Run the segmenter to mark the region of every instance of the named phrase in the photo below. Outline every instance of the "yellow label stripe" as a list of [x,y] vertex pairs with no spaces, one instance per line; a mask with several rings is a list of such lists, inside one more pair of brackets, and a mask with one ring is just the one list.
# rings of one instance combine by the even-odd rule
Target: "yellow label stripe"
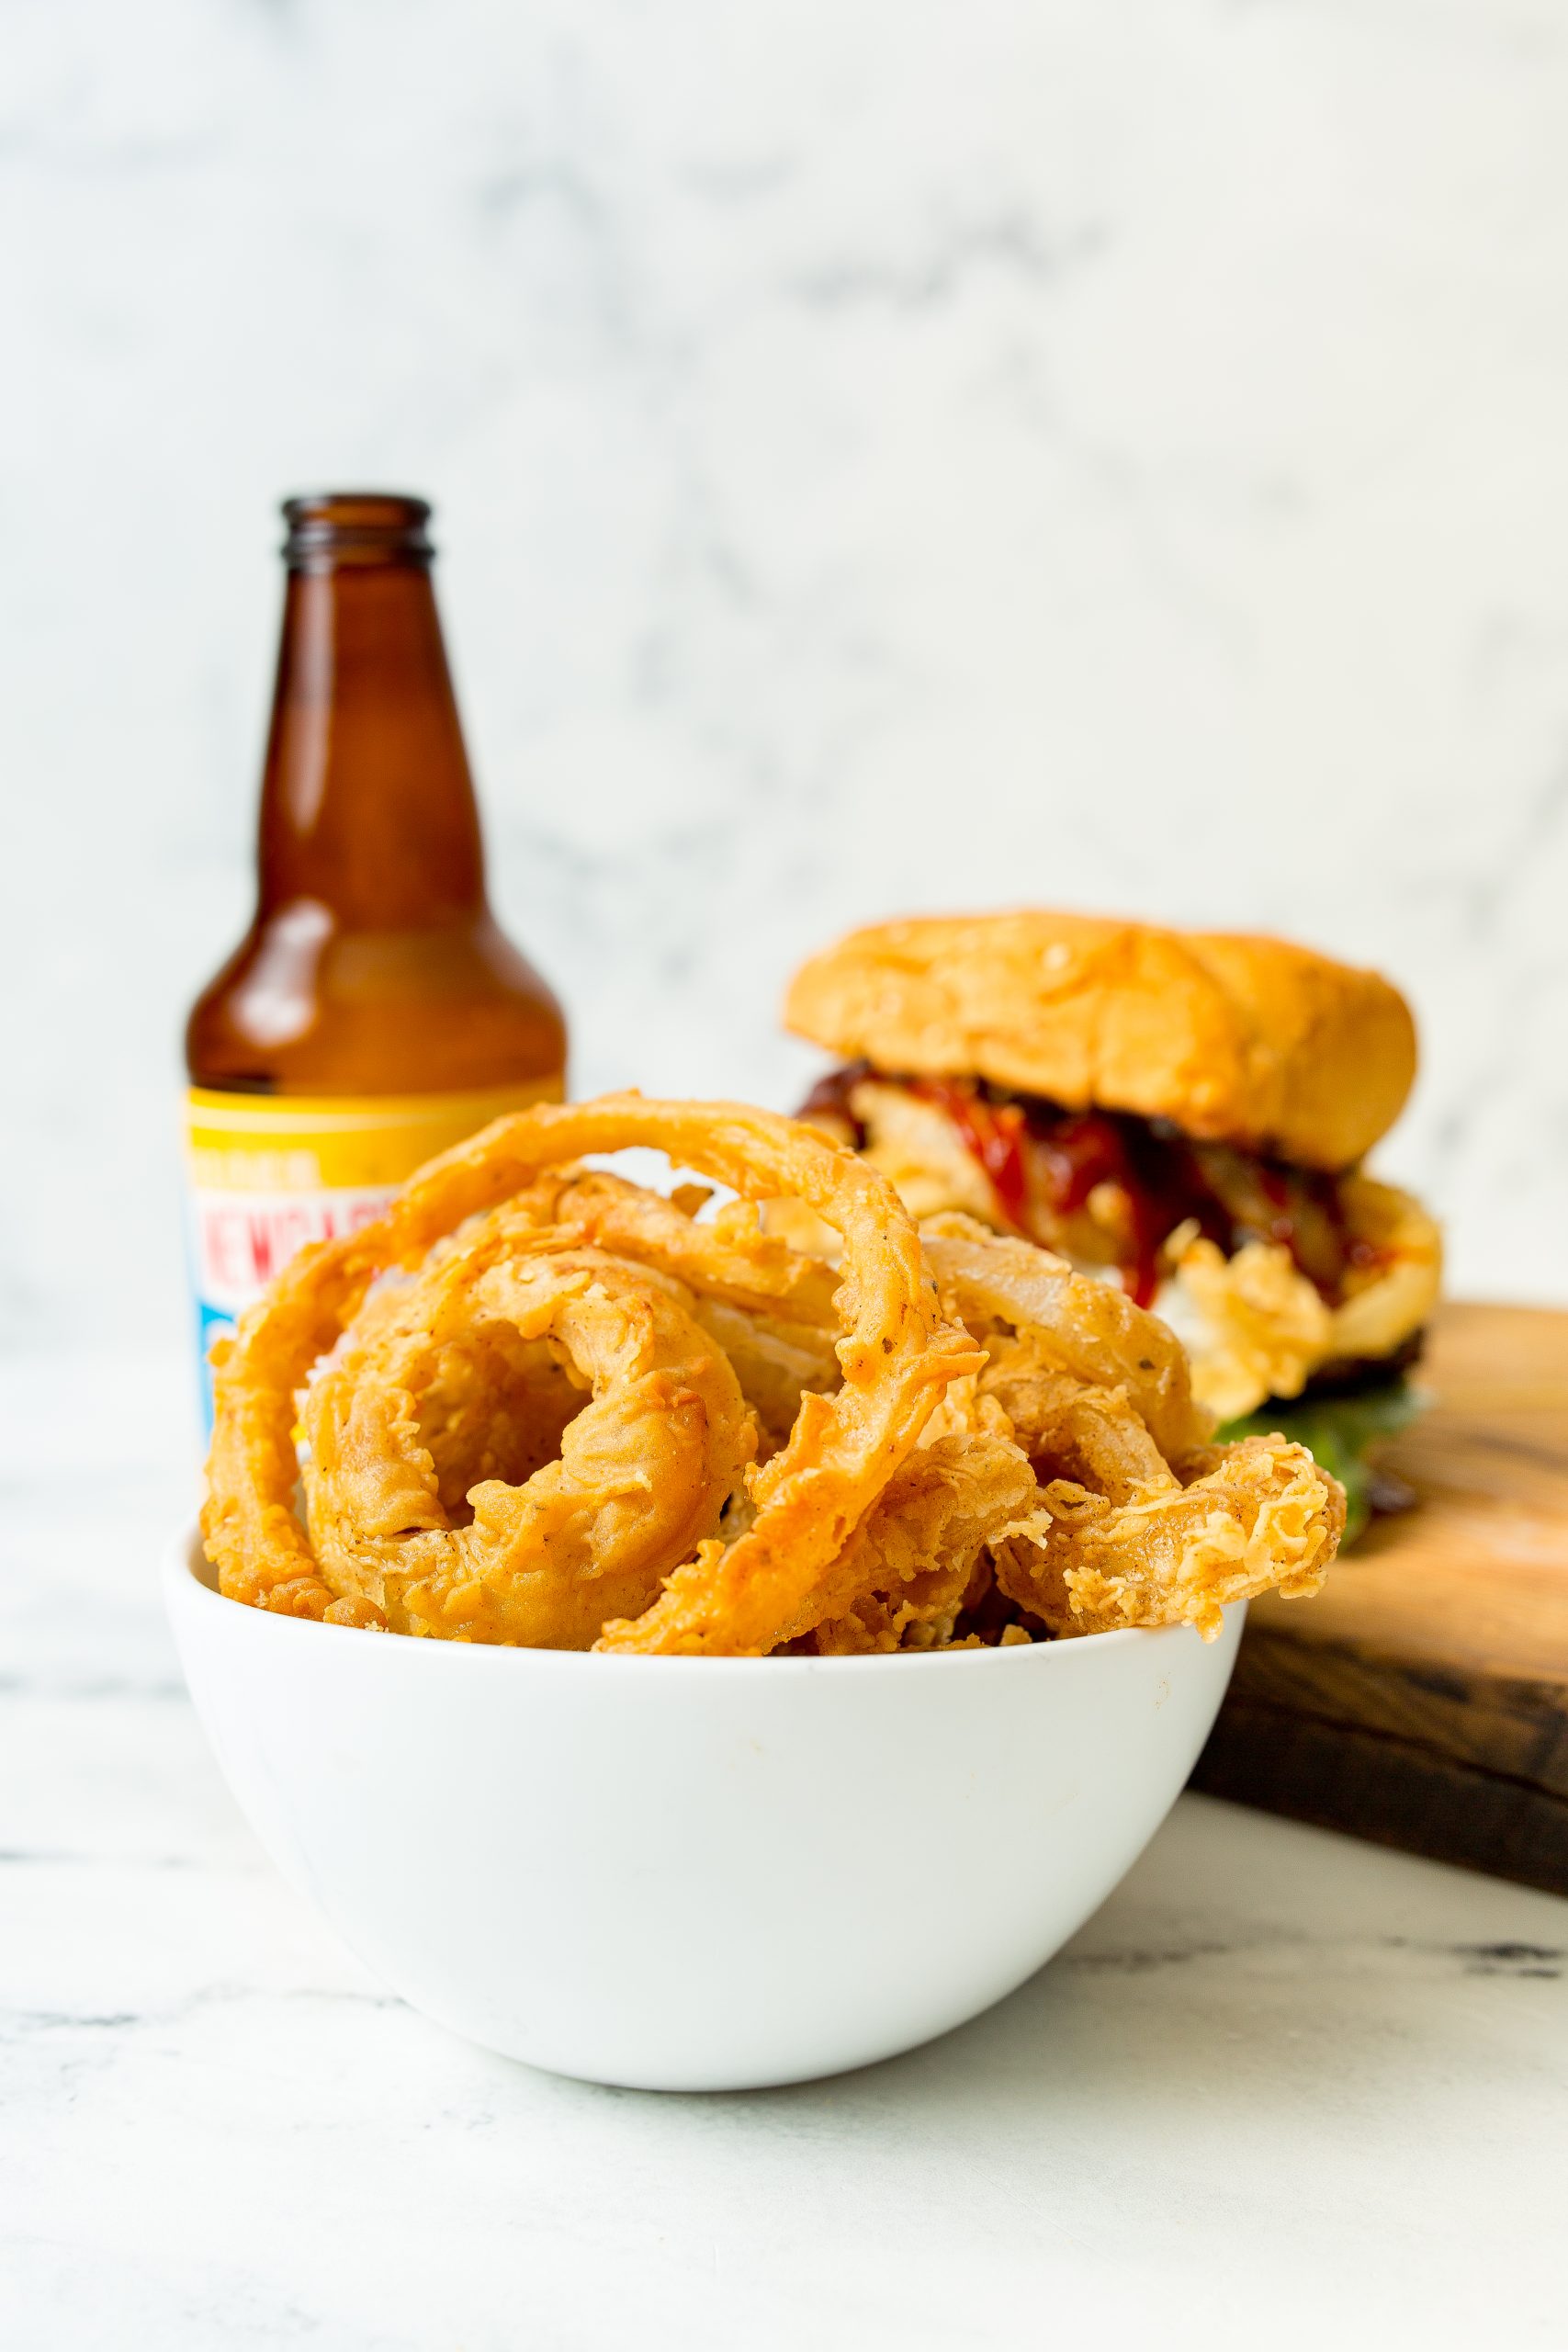
[[186,1142],[192,1177],[197,1187],[225,1192],[303,1193],[317,1190],[397,1186],[428,1159],[463,1141],[498,1117],[560,1095],[559,1082],[452,1094],[373,1098],[243,1095],[191,1088],[187,1101]]

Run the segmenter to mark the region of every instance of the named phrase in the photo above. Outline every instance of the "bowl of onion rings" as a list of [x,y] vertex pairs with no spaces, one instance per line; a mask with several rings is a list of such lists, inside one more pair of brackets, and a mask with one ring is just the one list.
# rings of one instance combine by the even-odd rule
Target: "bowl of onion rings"
[[[1303,1449],[1275,1436],[1215,1446],[1175,1335],[1122,1294],[1042,1250],[951,1216],[918,1227],[880,1175],[818,1132],[739,1104],[660,1103],[626,1095],[517,1113],[422,1170],[375,1225],[300,1252],[215,1354],[216,1428],[200,1537],[183,1538],[167,1562],[167,1601],[194,1699],[232,1789],[271,1853],[373,1969],[420,2009],[483,2044],[559,2072],[639,2087],[724,2089],[801,2079],[886,2057],[964,2021],[1021,1981],[1075,1930],[1134,1858],[1178,1793],[1222,1699],[1249,1594],[1314,1591],[1339,1540],[1345,1498]],[[649,1145],[706,1182],[655,1193],[590,1160]],[[831,1245],[795,1247],[766,1216],[776,1201],[803,1206]]]

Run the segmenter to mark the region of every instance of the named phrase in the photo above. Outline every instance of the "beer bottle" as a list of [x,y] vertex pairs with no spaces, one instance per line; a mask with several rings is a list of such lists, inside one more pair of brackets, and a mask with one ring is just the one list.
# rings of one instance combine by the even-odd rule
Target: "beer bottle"
[[301,1243],[352,1229],[376,1216],[412,1170],[503,1112],[563,1093],[566,1039],[561,1012],[550,989],[499,929],[487,904],[479,821],[432,585],[428,503],[401,494],[333,493],[288,501],[285,613],[261,798],[256,910],[245,938],[196,1001],[186,1030],[191,1245],[204,1388],[210,1419],[209,1347]]

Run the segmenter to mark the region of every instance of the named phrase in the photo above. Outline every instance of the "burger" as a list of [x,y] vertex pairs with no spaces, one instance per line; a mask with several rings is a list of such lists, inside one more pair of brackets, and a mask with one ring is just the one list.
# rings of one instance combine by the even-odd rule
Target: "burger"
[[1347,1485],[1359,1518],[1380,1498],[1367,1449],[1416,1408],[1408,1376],[1438,1292],[1442,1249],[1438,1227],[1413,1197],[1366,1174],[1363,1159],[1400,1114],[1416,1072],[1416,1037],[1409,1006],[1388,980],[1274,937],[1188,932],[1082,915],[1031,910],[889,922],[858,931],[805,964],[787,991],[785,1025],[839,1057],[799,1114],[848,1141],[890,1179],[917,1216],[960,1211],[993,1229],[1021,1235],[1124,1288],[1176,1328],[1192,1357],[1194,1389],[1230,1434],[1263,1428],[1300,1438]]

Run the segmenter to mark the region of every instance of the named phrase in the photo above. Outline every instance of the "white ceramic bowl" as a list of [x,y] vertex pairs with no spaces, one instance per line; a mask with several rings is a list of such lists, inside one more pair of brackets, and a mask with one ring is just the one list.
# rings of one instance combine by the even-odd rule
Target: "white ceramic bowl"
[[825,1660],[664,1659],[473,1646],[375,1634],[271,1616],[220,1598],[195,1538],[184,1536],[165,1565],[168,1609],[197,1709],[238,1803],[278,1865],[377,1974],[417,2008],[473,2041],[556,2072],[617,2085],[683,2090],[750,2087],[818,2076],[889,2056],[961,2024],[1019,1985],[1081,1925],[1136,1858],[1179,1793],[1224,1697],[1242,1625],[1239,1607],[1212,1645],[1186,1627],[998,1650]]

